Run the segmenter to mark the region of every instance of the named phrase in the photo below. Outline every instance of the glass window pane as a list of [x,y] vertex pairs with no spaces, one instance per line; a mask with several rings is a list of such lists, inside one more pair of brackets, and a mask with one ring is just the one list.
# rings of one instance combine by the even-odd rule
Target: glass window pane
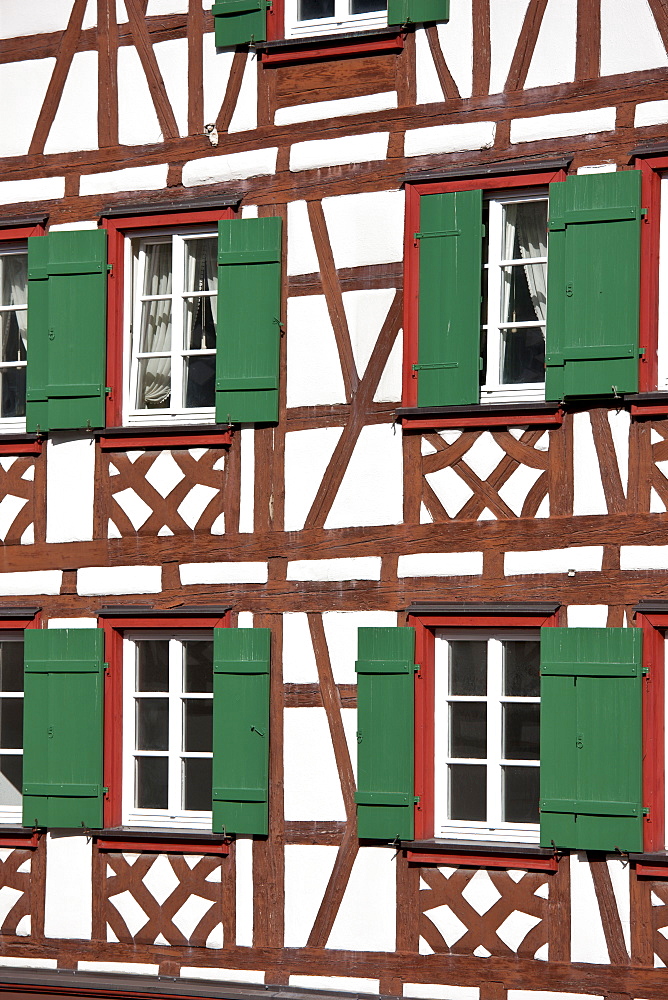
[[145,261],[144,282],[142,295],[166,295],[171,293],[172,287],[172,241],[159,243],[145,244]]
[[352,15],[359,14],[363,14],[387,10],[387,0],[351,0],[350,5],[350,12]]
[[166,809],[168,803],[167,799],[168,791],[168,758],[160,758],[142,757],[135,759],[135,807],[151,809]]
[[540,641],[530,641],[507,641],[503,643],[504,675],[504,684],[503,688],[505,696],[524,697],[540,697]]
[[213,643],[209,640],[188,640],[183,643],[184,653],[184,691],[194,693],[211,693],[213,689]]
[[539,760],[540,705],[533,703],[512,703],[503,705],[503,754],[505,758],[519,760]]
[[136,643],[136,691],[169,691],[169,642],[165,640],[141,640]]
[[23,698],[0,698],[0,748],[5,749],[22,749],[23,745]]
[[23,653],[23,641],[18,641],[5,640],[0,642],[0,692],[16,692],[23,691],[24,682]]
[[208,699],[184,699],[183,706],[183,723],[184,727],[183,750],[187,752],[212,752],[212,701]]
[[184,299],[184,350],[216,350],[216,320],[217,296],[199,296]]
[[525,259],[535,257],[545,257],[547,253],[547,229],[548,201],[544,199],[539,201],[525,201],[504,205],[504,238],[502,251],[504,259]]
[[216,364],[215,355],[188,357],[185,364],[184,405],[187,408],[213,407],[215,403],[215,384]]
[[153,353],[171,351],[171,312],[172,304],[170,299],[149,300],[142,304],[139,348],[140,352]]
[[212,758],[183,759],[183,806],[184,810],[205,811],[211,811],[212,805]]
[[299,0],[298,7],[298,19],[299,21],[334,17],[335,7],[334,0]]
[[167,698],[143,698],[136,701],[137,750],[168,750],[168,730],[169,710]]
[[4,306],[13,305],[25,305],[27,300],[27,254],[19,253],[9,253],[0,256],[0,305]]
[[171,360],[168,356],[163,358],[147,358],[139,360],[139,367],[136,405],[137,409],[154,409],[170,407],[171,398]]
[[0,372],[0,417],[18,417],[25,416],[26,386],[26,367],[12,368]]
[[449,658],[450,684],[449,691],[451,695],[485,696],[487,689],[487,643],[483,641],[458,641],[450,641],[450,654]]
[[4,755],[0,756],[0,806],[22,806],[22,769],[23,759],[21,755]]
[[487,707],[485,703],[479,703],[463,702],[450,704],[450,756],[454,757],[475,758],[487,758]]
[[487,768],[482,765],[449,765],[450,781],[450,819],[456,820],[485,821],[487,813],[486,806],[486,794]]
[[217,287],[217,237],[213,237],[186,240],[185,248],[184,292],[190,292],[215,291]]
[[509,766],[503,768],[504,776],[504,822],[539,823],[539,767],[517,767]]
[[518,264],[502,268],[502,292],[503,298],[501,314],[501,323],[544,321],[546,316],[546,290],[547,266],[544,262],[536,264]]
[[502,332],[500,383],[507,385],[529,383],[543,383],[545,379],[545,343],[543,327],[508,328]]

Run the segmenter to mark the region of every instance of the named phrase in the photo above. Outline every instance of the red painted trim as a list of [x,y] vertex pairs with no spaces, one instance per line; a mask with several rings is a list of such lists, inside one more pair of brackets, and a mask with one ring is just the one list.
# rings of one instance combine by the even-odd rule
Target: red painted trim
[[[645,404],[641,403],[635,404],[631,404],[630,411],[631,415],[639,418],[657,416],[663,416],[668,414],[668,402],[664,403],[649,403]],[[641,378],[645,369],[641,367]]]
[[40,837],[40,831],[34,830],[26,830],[25,836],[19,833],[8,836],[3,836],[0,827],[0,848],[14,848],[33,849],[37,848]]
[[424,417],[401,417],[402,427],[406,430],[423,430],[449,428],[481,427],[481,428],[516,425],[527,426],[561,426],[564,418],[564,411],[560,410],[553,414],[521,414],[453,416],[428,418]]
[[[403,407],[417,406],[417,373],[411,368],[418,360],[419,296],[419,242],[414,235],[420,231],[420,198],[424,195],[472,190],[487,190],[502,191],[515,188],[530,189],[565,180],[567,171],[561,169],[542,173],[446,180],[435,182],[414,182],[406,185],[406,205],[404,243],[404,343]],[[443,423],[427,422],[427,427],[492,426],[507,426],[509,422],[505,417],[498,423],[491,423],[489,417],[485,424],[471,423],[466,424],[456,418],[445,417]],[[425,427],[425,425],[403,421],[405,429]],[[533,424],[534,420],[522,418],[521,423]]]
[[647,615],[637,614],[636,623],[643,631],[643,666],[647,671],[643,678],[642,696],[643,788],[643,806],[650,809],[644,823],[643,847],[645,851],[663,850],[665,843],[665,705],[664,630],[668,624],[668,615]]
[[507,855],[484,855],[448,852],[439,853],[433,852],[420,852],[408,850],[406,854],[408,862],[424,865],[467,866],[478,868],[493,868],[547,871],[556,872],[558,868],[558,859],[554,857],[547,858],[542,857]]
[[279,51],[261,51],[260,56],[263,65],[275,66],[329,59],[333,59],[340,56],[357,55],[362,55],[380,52],[397,52],[404,49],[404,36],[400,34],[393,38],[378,39],[340,44],[323,44],[321,38],[317,47],[301,47],[290,50],[286,48]]
[[151,840],[142,835],[133,836],[131,832],[125,832],[125,839],[116,839],[112,837],[104,836],[95,837],[98,849],[102,851],[128,851],[142,853],[166,853],[228,856],[230,847],[228,842],[213,843],[205,840],[197,842],[192,841],[172,840],[168,841],[160,840]]
[[284,0],[271,0],[267,10],[266,26],[267,40],[272,41],[281,40],[284,36]]
[[4,442],[0,442],[0,455],[40,455],[43,449],[43,441],[40,439],[32,442],[22,442],[18,443]]
[[[415,807],[414,820],[415,840],[425,840],[434,837],[434,677],[435,630],[439,628],[501,628],[512,629],[523,628],[554,627],[558,625],[558,613],[547,616],[496,616],[492,614],[471,616],[425,615],[408,615],[408,625],[416,629],[415,663],[420,667],[415,677],[415,715],[414,788],[419,800]],[[457,863],[488,866],[488,858],[465,861],[452,861],[453,857],[476,857],[472,855],[452,855],[444,853],[442,863],[447,864]],[[416,857],[428,859],[428,863],[436,863],[436,856],[428,852],[417,852]],[[540,870],[557,870],[553,868],[543,867],[554,862],[543,859],[540,864]],[[513,867],[506,858],[498,867]],[[530,867],[523,858],[522,863],[514,866],[520,868]]]
[[108,427],[120,426],[122,422],[123,356],[124,264],[125,235],[133,231],[162,227],[171,231],[182,227],[213,223],[225,218],[232,218],[234,214],[231,208],[222,208],[218,210],[197,210],[190,212],[172,212],[166,211],[150,215],[103,219],[102,226],[108,233],[108,262],[111,267],[108,277],[107,332],[107,385],[111,390],[106,399],[106,423]]
[[668,875],[668,865],[649,865],[639,862],[634,862],[633,867],[637,876],[657,878],[665,879]]
[[174,447],[225,447],[230,446],[232,435],[230,430],[220,432],[203,434],[195,433],[185,434],[163,433],[157,433],[144,437],[120,434],[110,435],[99,436],[100,449],[104,451],[109,450],[118,451],[139,448],[144,449]]
[[[122,801],[121,796],[123,767],[122,748],[122,730],[123,708],[122,693],[123,671],[123,631],[138,629],[158,632],[204,628],[229,627],[231,619],[229,611],[221,617],[183,618],[175,612],[174,617],[157,621],[153,618],[141,617],[127,619],[105,618],[99,620],[105,634],[105,660],[108,665],[105,671],[104,686],[104,785],[108,789],[104,803],[103,820],[106,828],[120,827],[122,819]],[[142,841],[137,840],[129,850],[149,850],[136,846]],[[163,846],[155,849],[159,852],[168,849]],[[129,843],[132,839],[130,835],[125,835]],[[200,844],[196,853],[208,853],[200,850]],[[173,843],[181,845],[177,837]]]
[[641,160],[639,164],[642,176],[642,204],[648,211],[641,224],[639,346],[645,350],[640,359],[639,386],[640,392],[656,389],[658,376],[658,306],[661,178],[657,168],[661,160],[666,160],[665,157],[653,161]]
[[45,231],[44,225],[40,223],[33,226],[27,226],[5,229],[0,229],[0,242],[11,242],[19,240],[27,239],[28,237],[44,235]]

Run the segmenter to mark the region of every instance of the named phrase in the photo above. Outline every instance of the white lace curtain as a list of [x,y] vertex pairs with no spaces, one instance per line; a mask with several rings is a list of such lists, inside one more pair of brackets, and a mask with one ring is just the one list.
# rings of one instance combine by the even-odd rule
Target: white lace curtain
[[[23,254],[10,254],[0,257],[0,287],[3,292],[2,305],[25,307],[27,302],[27,256]],[[0,313],[0,321],[2,329],[2,360],[22,360],[26,358],[27,344],[27,310],[24,308]],[[12,320],[15,316],[20,340],[19,345],[12,345],[10,341],[12,334]]]
[[[217,241],[213,239],[200,239],[189,242],[186,260],[186,291],[201,291],[217,293]],[[198,297],[189,301],[187,316],[186,345],[193,350],[216,346],[205,343],[204,302]],[[216,331],[217,318],[216,301],[213,297],[210,301],[214,332]],[[199,342],[195,342],[195,328],[201,324],[202,329]],[[202,309],[200,316],[200,305]]]
[[547,285],[547,263],[529,263],[530,258],[547,257],[546,205],[544,201],[509,204],[506,209],[506,246],[508,250],[508,256],[512,255],[516,236],[522,258],[527,260],[524,269],[533,307],[538,321],[545,322],[546,317]]

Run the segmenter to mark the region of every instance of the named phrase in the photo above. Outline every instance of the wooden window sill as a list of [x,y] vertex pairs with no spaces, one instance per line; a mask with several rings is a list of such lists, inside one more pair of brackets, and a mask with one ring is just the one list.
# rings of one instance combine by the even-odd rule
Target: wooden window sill
[[364,55],[379,52],[396,52],[404,49],[404,36],[400,27],[393,27],[356,31],[343,32],[337,35],[326,35],[290,38],[264,42],[256,46],[263,65],[274,66],[335,58],[348,55]]
[[639,394],[625,397],[626,406],[630,405],[630,412],[632,416],[640,418],[650,418],[654,416],[662,416],[668,414],[668,392],[651,392],[653,393]]
[[404,429],[410,430],[415,429],[422,430],[448,428],[476,427],[485,428],[515,426],[558,426],[563,423],[564,411],[559,403],[514,403],[512,404],[483,404],[466,406],[418,407],[401,408],[396,411],[397,420],[401,422]]
[[198,854],[227,856],[229,852],[229,840],[224,840],[220,834],[211,834],[204,831],[166,830],[150,828],[120,827],[101,831],[92,835],[100,851],[129,851],[143,853],[159,853]]
[[205,424],[203,425],[185,425],[171,429],[164,425],[150,426],[138,426],[113,430],[106,429],[94,433],[103,451],[120,451],[134,449],[145,449],[173,447],[228,447],[231,443],[232,430],[228,424]]
[[41,831],[31,828],[27,828],[17,825],[0,825],[0,848],[14,848],[35,849],[38,845]]
[[559,857],[554,850],[536,846],[505,843],[478,843],[467,841],[458,841],[435,839],[423,841],[402,842],[401,846],[405,850],[407,859],[410,863],[424,865],[469,866],[479,868],[496,868],[541,871],[556,871],[558,867]]
[[5,434],[0,431],[0,455],[40,455],[43,449],[43,436],[38,434],[30,433],[10,432]]

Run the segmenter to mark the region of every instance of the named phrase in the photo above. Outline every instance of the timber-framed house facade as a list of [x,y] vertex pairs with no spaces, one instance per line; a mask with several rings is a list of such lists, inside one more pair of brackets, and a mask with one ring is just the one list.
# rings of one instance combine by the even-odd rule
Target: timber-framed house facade
[[1,0],[0,22],[0,991],[74,997],[347,998],[360,996],[433,1000],[658,1000],[668,993],[668,884],[664,654],[668,604],[668,10],[667,0],[388,0]]

